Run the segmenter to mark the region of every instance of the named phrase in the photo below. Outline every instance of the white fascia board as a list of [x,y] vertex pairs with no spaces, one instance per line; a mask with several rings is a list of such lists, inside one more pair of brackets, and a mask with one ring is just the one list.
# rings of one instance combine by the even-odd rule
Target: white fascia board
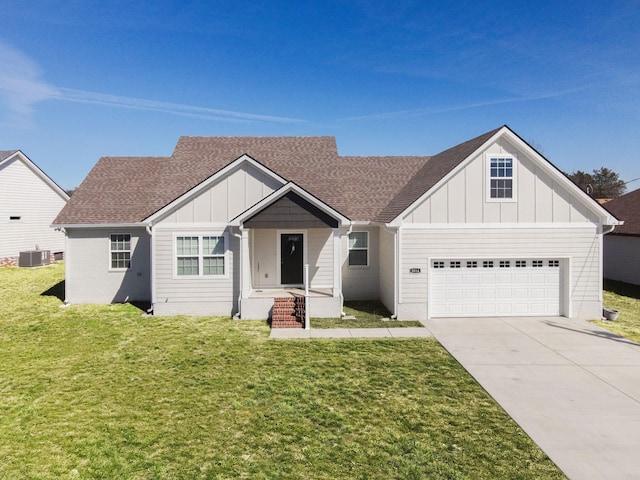
[[146,222],[144,223],[116,224],[111,223],[99,224],[51,224],[50,227],[52,228],[77,229],[98,229],[131,228],[146,228],[152,224]]
[[404,210],[388,224],[391,226],[398,227],[403,224],[402,219],[408,212],[423,201],[439,188],[446,183],[463,169],[467,166],[467,164],[489,145],[494,142],[507,131],[510,130],[504,125],[500,130],[463,160],[456,167],[433,186],[425,192],[415,201]]
[[255,160],[247,154],[244,154],[227,165],[176,199],[145,219],[145,221],[152,224],[170,213],[170,212],[186,203],[218,181],[238,168],[244,163],[248,164],[269,176],[283,185],[288,181],[271,170]]
[[508,223],[492,222],[490,223],[418,223],[406,224],[401,227],[405,230],[432,230],[455,229],[501,229],[505,230],[524,229],[597,229],[598,225],[591,222],[555,223]]
[[229,225],[239,227],[244,221],[290,192],[294,192],[305,200],[334,218],[339,221],[340,226],[347,226],[351,224],[350,220],[296,184],[292,182],[288,182],[280,188],[246,210],[230,221]]
[[10,162],[15,159],[22,161],[24,165],[28,168],[45,183],[66,202],[70,198],[68,194],[45,173],[21,151],[19,150],[0,162],[0,167]]
[[216,222],[182,223],[169,223],[164,222],[153,225],[154,230],[178,230],[182,231],[192,229],[199,231],[210,229],[219,230],[223,230],[230,225],[225,222]]
[[598,203],[597,201],[590,197],[568,178],[553,164],[524,141],[513,131],[505,127],[503,131],[498,132],[503,135],[536,162],[537,166],[541,167],[553,180],[558,182],[571,192],[576,199],[600,218],[601,223],[608,225],[621,225],[620,221]]
[[450,172],[432,187],[427,191],[389,223],[390,226],[402,226],[402,219],[410,210],[423,201],[439,188],[462,170],[479,154],[485,150],[491,144],[495,142],[501,137],[505,137],[517,147],[523,151],[554,180],[563,185],[587,208],[597,214],[602,224],[609,225],[621,225],[620,221],[613,216],[596,201],[590,197],[571,181],[555,166],[529,145],[507,126],[503,126],[490,138],[461,162]]

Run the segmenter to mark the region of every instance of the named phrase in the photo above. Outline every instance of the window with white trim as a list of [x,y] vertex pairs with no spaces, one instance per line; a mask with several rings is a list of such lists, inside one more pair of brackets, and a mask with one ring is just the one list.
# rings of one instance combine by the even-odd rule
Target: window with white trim
[[121,234],[110,234],[110,268],[113,270],[125,270],[130,267],[131,251],[131,234]]
[[507,156],[491,156],[488,160],[488,179],[489,177],[488,187],[489,193],[488,198],[494,200],[510,200],[514,199],[515,179],[514,170],[515,172],[514,158]]
[[225,276],[225,263],[226,239],[224,235],[182,235],[176,237],[175,241],[176,249],[176,276]]
[[369,233],[365,231],[360,232],[350,232],[348,241],[349,243],[348,262],[348,266],[368,266]]

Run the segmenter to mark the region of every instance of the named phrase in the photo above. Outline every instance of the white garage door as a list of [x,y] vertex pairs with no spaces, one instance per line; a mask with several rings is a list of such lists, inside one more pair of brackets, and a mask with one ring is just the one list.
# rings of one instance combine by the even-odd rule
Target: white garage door
[[455,259],[432,260],[430,271],[430,296],[429,305],[432,317],[479,316],[560,316],[560,261],[556,259],[542,258],[540,259]]

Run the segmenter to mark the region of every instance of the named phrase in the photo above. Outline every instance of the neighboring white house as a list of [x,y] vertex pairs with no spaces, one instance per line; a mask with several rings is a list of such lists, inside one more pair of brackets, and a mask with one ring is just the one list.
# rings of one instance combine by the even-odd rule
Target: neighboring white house
[[54,230],[51,225],[56,216],[69,200],[69,196],[22,152],[18,150],[0,151],[0,261],[16,258],[21,251],[49,250],[52,255],[63,252],[65,245],[65,237],[62,232]]
[[399,319],[490,316],[559,316],[600,319],[602,308],[602,235],[620,222],[586,194],[506,125],[430,157],[339,157],[333,137],[181,137],[171,157],[102,157],[55,221],[67,234],[66,297],[70,303],[101,303],[134,300],[150,301],[155,314],[238,315],[242,318],[266,318],[283,289],[304,287],[304,265],[309,265],[310,311],[311,317],[339,317],[344,300],[379,299]]
[[609,201],[603,206],[618,218],[624,221],[623,225],[616,227],[614,231],[606,237],[604,244],[604,278],[640,285],[640,189],[638,189]]

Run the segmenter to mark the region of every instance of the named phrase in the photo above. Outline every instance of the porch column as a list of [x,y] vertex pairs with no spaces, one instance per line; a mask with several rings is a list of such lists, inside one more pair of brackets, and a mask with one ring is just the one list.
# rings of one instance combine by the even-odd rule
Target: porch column
[[334,260],[333,273],[333,297],[339,297],[341,293],[342,285],[341,248],[341,244],[340,237],[339,228],[333,228],[333,256]]
[[241,226],[241,257],[240,261],[241,269],[241,278],[242,298],[248,298],[251,292],[252,287],[251,278],[250,253],[249,242],[249,232]]

